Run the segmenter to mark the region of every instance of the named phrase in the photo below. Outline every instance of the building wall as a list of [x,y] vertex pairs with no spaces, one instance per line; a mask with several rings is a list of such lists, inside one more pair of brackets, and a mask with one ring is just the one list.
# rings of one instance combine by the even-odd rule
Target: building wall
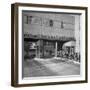
[[[66,14],[55,14],[51,13],[53,14],[49,13],[45,13],[33,12],[25,12],[27,11],[23,12],[24,20],[24,33],[27,34],[27,33],[35,35],[39,34],[43,35],[54,36],[64,37],[62,36],[67,37],[74,37],[74,26],[75,28],[74,24],[75,22],[74,18],[75,20],[74,16],[73,16],[69,14],[70,15]],[[26,24],[26,20],[27,20],[26,16],[33,16],[32,23]],[[49,25],[49,20],[53,20],[53,25],[51,28]],[[63,28],[62,25],[62,20],[63,22]]]

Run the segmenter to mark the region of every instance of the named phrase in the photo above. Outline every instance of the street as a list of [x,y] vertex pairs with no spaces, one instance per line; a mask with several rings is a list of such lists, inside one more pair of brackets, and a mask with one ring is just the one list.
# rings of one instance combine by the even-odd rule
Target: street
[[80,75],[80,64],[76,64],[71,62],[68,62],[60,60],[54,60],[56,59],[48,60],[50,59],[46,60],[35,60],[31,59],[31,60],[24,61],[24,77],[34,77],[49,76],[59,76],[74,75]]

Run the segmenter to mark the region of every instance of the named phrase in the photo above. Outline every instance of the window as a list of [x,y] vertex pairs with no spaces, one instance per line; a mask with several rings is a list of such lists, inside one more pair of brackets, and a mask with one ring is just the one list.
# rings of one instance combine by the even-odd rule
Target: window
[[26,16],[26,24],[28,24],[28,16]]
[[52,27],[53,25],[53,20],[50,20],[49,22],[49,26]]
[[26,16],[26,24],[31,24],[32,22],[32,20],[33,16]]
[[61,28],[63,29],[64,28],[63,21],[61,21]]

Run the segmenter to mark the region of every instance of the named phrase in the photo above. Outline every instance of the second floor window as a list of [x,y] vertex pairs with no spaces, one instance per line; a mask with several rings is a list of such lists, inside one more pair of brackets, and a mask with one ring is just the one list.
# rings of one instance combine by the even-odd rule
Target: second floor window
[[26,16],[26,24],[31,24],[32,22],[32,20],[33,16]]
[[61,21],[61,28],[63,29],[64,28],[63,21]]
[[49,26],[52,27],[53,25],[53,20],[49,20]]

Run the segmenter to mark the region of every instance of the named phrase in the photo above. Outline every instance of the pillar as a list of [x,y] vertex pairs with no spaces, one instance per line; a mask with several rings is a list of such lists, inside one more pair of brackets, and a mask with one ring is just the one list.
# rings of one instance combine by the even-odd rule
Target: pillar
[[55,42],[55,57],[57,57],[57,42]]
[[38,40],[37,43],[36,55],[36,58],[40,58],[40,40]]
[[37,47],[36,48],[36,58],[38,58],[38,54]]

